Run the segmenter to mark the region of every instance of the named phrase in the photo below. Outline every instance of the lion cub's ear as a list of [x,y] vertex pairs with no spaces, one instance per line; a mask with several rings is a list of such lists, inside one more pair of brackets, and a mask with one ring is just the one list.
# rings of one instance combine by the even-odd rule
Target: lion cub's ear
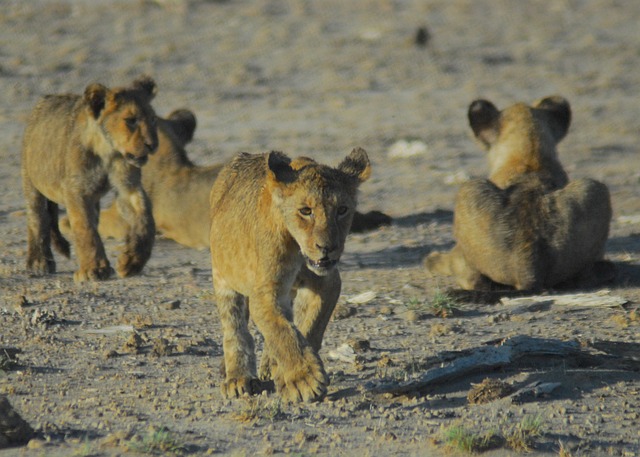
[[173,111],[167,116],[167,120],[171,128],[181,142],[182,142],[182,147],[192,141],[197,124],[196,115],[190,110],[182,108]]
[[542,99],[533,104],[533,107],[544,111],[547,115],[549,122],[548,126],[552,131],[554,137],[557,142],[563,139],[568,131],[571,121],[572,115],[569,102],[564,98],[560,96],[550,96]]
[[297,171],[292,168],[291,163],[291,159],[283,153],[278,151],[273,151],[267,154],[268,179],[275,183],[282,183],[286,184],[294,182],[298,175]]
[[475,136],[487,149],[497,140],[499,132],[499,122],[500,112],[492,103],[486,100],[480,99],[472,102],[469,107],[468,112],[468,119]]
[[353,149],[349,155],[339,164],[338,169],[355,180],[360,183],[365,181],[371,176],[371,168],[368,156],[365,150],[359,147]]
[[143,75],[134,80],[132,86],[134,89],[139,90],[147,94],[149,98],[149,100],[153,99],[157,92],[157,86],[153,78],[147,75]]
[[103,85],[98,83],[93,83],[86,87],[84,94],[84,98],[86,102],[90,109],[92,115],[96,120],[105,106],[106,97],[109,89]]

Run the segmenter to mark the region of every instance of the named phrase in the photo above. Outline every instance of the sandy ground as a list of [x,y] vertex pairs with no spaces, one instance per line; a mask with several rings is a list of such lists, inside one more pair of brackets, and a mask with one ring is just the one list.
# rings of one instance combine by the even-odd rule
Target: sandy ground
[[[0,450],[0,456],[132,455],[139,452],[246,455],[436,455],[447,451],[446,433],[461,426],[478,436],[491,432],[504,438],[528,421],[538,422],[540,434],[533,439],[533,455],[640,455],[640,327],[637,316],[640,293],[640,217],[638,91],[640,84],[640,2],[607,0],[521,1],[378,0],[148,1],[5,1],[0,6],[0,347],[18,348],[17,364],[0,371],[0,391],[37,433],[28,446]],[[45,93],[80,92],[92,81],[121,86],[143,72],[155,77],[160,89],[154,105],[160,115],[185,105],[196,112],[200,124],[189,153],[200,164],[220,162],[240,150],[255,152],[277,149],[335,164],[355,145],[367,149],[373,164],[373,178],[361,187],[360,209],[381,209],[397,219],[393,226],[350,237],[341,267],[344,281],[340,313],[329,326],[321,353],[332,381],[327,399],[319,404],[281,405],[274,394],[226,402],[220,395],[221,334],[212,297],[208,254],[160,239],[142,276],[77,286],[72,281],[74,262],[58,258],[58,274],[44,278],[30,278],[24,271],[26,243],[19,151],[25,118],[37,99]],[[571,101],[574,115],[571,130],[559,149],[571,178],[589,176],[606,182],[612,193],[614,212],[607,255],[620,269],[610,293],[629,301],[615,308],[546,306],[515,310],[513,306],[468,301],[453,318],[436,318],[430,303],[453,284],[448,278],[427,278],[420,261],[430,250],[451,248],[452,205],[457,186],[466,178],[487,174],[483,153],[471,138],[465,111],[473,98],[489,98],[501,108],[516,101],[531,102],[548,94],[561,94]],[[441,361],[443,352],[474,349],[489,341],[518,335],[580,342],[586,352],[610,355],[602,365],[576,358],[543,357],[450,382],[414,398],[378,394],[375,386],[412,380]],[[488,376],[519,388],[536,381],[561,383],[546,397],[517,405],[507,398],[480,405],[468,404],[467,391]],[[427,146],[411,157],[392,158],[389,148],[398,140],[417,140]],[[366,340],[355,362],[331,359],[331,353],[350,340]],[[512,455],[516,452],[504,441],[485,455]],[[426,47],[415,45],[417,27],[429,30]],[[357,304],[347,302],[369,291],[369,301]],[[111,241],[106,245],[112,259],[119,245]],[[149,429],[168,430],[169,440]]]

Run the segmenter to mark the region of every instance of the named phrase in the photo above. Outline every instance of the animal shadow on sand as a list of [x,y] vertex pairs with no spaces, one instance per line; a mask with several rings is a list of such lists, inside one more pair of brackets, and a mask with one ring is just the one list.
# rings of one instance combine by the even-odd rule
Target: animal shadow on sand
[[[346,252],[344,258],[343,264],[345,265],[344,269],[348,270],[352,268],[369,268],[376,269],[395,268],[415,266],[421,264],[425,255],[436,249],[451,248],[454,244],[451,242],[445,246],[441,245],[419,245],[415,246],[397,245],[392,245],[376,251],[355,253]],[[453,212],[449,210],[444,210],[438,209],[430,213],[425,212],[394,218],[392,224],[394,228],[404,229],[434,223],[451,225],[453,221]]]

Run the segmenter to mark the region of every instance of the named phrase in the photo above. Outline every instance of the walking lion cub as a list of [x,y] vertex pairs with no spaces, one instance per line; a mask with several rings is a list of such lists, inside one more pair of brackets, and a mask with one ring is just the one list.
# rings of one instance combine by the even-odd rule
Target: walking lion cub
[[117,272],[122,278],[140,272],[151,254],[155,233],[150,203],[142,187],[140,170],[157,146],[156,116],[150,104],[156,90],[155,82],[151,78],[141,77],[129,87],[112,89],[96,83],[87,86],[83,95],[50,95],[43,98],[30,115],[24,136],[21,168],[26,208],[28,232],[27,269],[36,274],[54,273],[56,268],[50,243],[62,254],[68,257],[70,253],[69,244],[61,234],[58,223],[58,205],[63,204],[67,210],[71,235],[80,265],[73,278],[79,281],[108,278],[112,271],[97,229],[100,199],[112,186],[117,190],[119,212],[128,222],[125,247],[118,260]]
[[489,180],[473,180],[462,185],[456,197],[454,216],[454,234],[457,244],[449,253],[431,253],[424,262],[430,273],[453,275],[462,289],[478,289],[490,286],[491,282],[514,287],[519,290],[548,288],[570,280],[599,280],[598,274],[612,275],[613,265],[603,260],[612,212],[609,191],[603,183],[590,179],[580,179],[570,182],[557,157],[556,146],[567,133],[572,118],[569,103],[561,97],[555,96],[542,99],[530,107],[520,102],[500,112],[490,101],[476,100],[470,105],[468,116],[471,127],[476,137],[488,150],[490,173]]
[[291,159],[279,152],[257,155],[239,154],[221,171],[210,193],[211,227],[210,235],[213,283],[224,337],[223,344],[226,378],[221,388],[225,396],[238,396],[252,392],[253,381],[257,379],[254,343],[248,328],[249,314],[264,338],[266,358],[278,392],[286,401],[301,401],[318,400],[326,394],[328,379],[318,354],[326,327],[336,304],[341,288],[341,280],[337,266],[355,212],[357,187],[370,176],[370,163],[365,150],[357,148],[350,153],[337,168],[321,165],[308,158]]

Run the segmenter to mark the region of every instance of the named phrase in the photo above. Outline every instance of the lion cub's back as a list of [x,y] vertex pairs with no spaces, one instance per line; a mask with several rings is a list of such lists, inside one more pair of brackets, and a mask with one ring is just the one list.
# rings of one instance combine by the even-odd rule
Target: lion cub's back
[[572,181],[564,188],[549,194],[547,198],[549,207],[555,209],[554,213],[557,217],[553,225],[555,229],[550,243],[554,253],[554,272],[550,275],[556,283],[569,279],[582,270],[584,266],[600,260],[604,257],[605,247],[609,232],[612,210],[609,190],[605,184],[592,179],[585,178]]
[[42,98],[33,109],[28,119],[24,137],[24,151],[45,154],[48,156],[54,151],[49,150],[45,151],[37,150],[35,146],[44,143],[50,148],[54,147],[58,149],[62,147],[61,139],[70,132],[73,127],[73,120],[79,108],[78,103],[81,97],[74,95],[49,95]]
[[69,140],[74,126],[73,122],[79,109],[80,96],[68,95],[50,95],[42,98],[34,108],[28,119],[24,135],[22,149],[22,160],[23,174],[31,179],[35,183],[43,185],[56,177],[63,176],[65,172],[63,158],[69,147]]
[[486,276],[499,283],[513,285],[518,288],[526,289],[543,286],[552,286],[572,278],[594,262],[603,258],[611,216],[611,204],[607,186],[591,179],[579,179],[558,190],[550,190],[538,181],[535,175],[508,189],[500,189],[488,180],[475,180],[464,184],[459,192],[456,203],[454,227],[456,238],[461,247],[468,262]]
[[259,192],[265,183],[266,171],[266,160],[264,154],[257,154],[239,153],[226,165],[221,170],[212,187],[210,197],[210,205],[212,220],[214,216],[220,216],[215,219],[220,219],[222,214],[226,214],[231,211],[242,213],[250,212],[255,213]]

